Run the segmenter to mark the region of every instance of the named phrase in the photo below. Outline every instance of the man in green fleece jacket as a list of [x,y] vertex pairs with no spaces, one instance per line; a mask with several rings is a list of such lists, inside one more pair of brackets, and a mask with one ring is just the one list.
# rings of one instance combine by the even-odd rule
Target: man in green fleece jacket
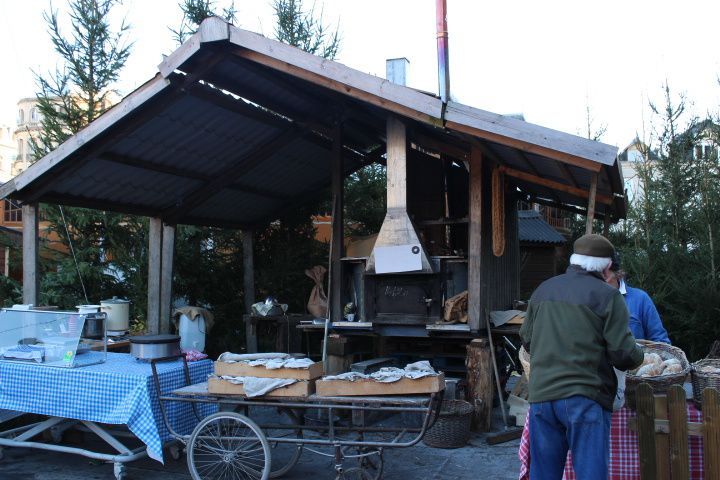
[[613,244],[602,235],[588,234],[576,240],[567,272],[543,282],[531,296],[525,322],[519,331],[525,348],[530,354],[531,372],[529,383],[531,480],[562,479],[568,448],[573,454],[573,465],[577,478],[585,480],[607,479],[608,471],[610,418],[618,382],[613,367],[623,371],[642,364],[643,354],[631,333],[628,324],[629,315],[624,299],[618,290],[605,283],[604,279],[610,269],[614,252]]

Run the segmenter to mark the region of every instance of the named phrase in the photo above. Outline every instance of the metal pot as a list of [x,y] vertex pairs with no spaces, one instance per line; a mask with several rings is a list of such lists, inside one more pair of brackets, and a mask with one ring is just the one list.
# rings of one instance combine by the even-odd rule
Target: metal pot
[[76,308],[77,308],[79,313],[82,314],[92,314],[100,312],[101,305],[77,305]]
[[135,336],[129,337],[131,351],[131,355],[140,360],[149,360],[159,358],[164,358],[180,354],[180,336],[176,335],[155,335]]
[[101,301],[101,311],[107,314],[107,330],[111,332],[122,334],[129,330],[129,307],[130,301],[125,299],[118,299],[116,296],[111,299]]
[[84,338],[93,339],[101,339],[105,336],[106,320],[107,316],[103,313],[95,313],[91,314],[86,314],[81,336]]

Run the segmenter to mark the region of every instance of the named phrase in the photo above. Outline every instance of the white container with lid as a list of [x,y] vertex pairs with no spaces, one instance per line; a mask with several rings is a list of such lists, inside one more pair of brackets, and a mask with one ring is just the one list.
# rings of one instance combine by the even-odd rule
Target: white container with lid
[[101,311],[107,314],[107,330],[109,335],[120,335],[126,333],[129,329],[129,307],[130,301],[125,299],[121,299],[114,297],[111,299],[101,301]]

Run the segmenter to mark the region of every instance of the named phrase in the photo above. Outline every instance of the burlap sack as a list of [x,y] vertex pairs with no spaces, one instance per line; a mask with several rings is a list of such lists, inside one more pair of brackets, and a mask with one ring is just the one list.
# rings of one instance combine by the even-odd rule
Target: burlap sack
[[324,277],[327,270],[324,266],[318,265],[310,269],[305,269],[305,274],[315,282],[315,285],[312,289],[307,305],[308,312],[316,318],[326,318],[328,309],[328,300],[323,288]]
[[468,319],[468,292],[467,290],[452,297],[445,302],[444,319],[445,322],[454,322],[467,323]]

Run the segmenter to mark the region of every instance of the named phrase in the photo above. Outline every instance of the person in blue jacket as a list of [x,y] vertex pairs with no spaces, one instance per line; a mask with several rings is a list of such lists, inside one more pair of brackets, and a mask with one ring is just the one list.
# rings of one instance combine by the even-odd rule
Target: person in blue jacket
[[610,273],[606,279],[607,283],[619,289],[625,299],[630,315],[629,326],[632,333],[635,338],[671,344],[668,334],[662,323],[660,316],[653,302],[648,294],[641,289],[629,286],[625,281],[625,273],[621,268],[620,258],[617,254],[613,259]]

